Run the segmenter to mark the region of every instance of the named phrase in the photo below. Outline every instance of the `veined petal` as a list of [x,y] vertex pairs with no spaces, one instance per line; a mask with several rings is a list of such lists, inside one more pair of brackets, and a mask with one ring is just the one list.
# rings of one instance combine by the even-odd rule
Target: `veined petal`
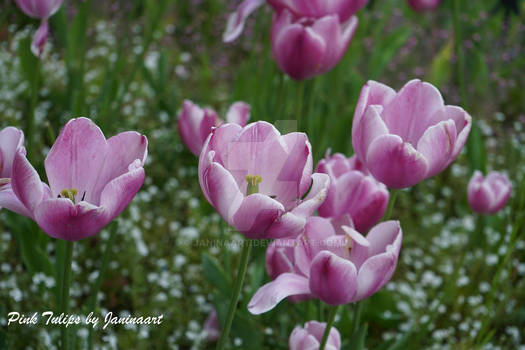
[[239,37],[243,30],[246,19],[257,9],[264,4],[265,0],[244,0],[234,13],[230,14],[227,23],[226,29],[223,35],[223,41],[227,43],[233,41]]
[[13,163],[11,184],[13,192],[20,201],[27,209],[31,213],[33,213],[35,208],[43,199],[46,192],[38,174],[26,158],[23,151],[19,151],[15,155]]
[[427,177],[431,177],[440,172],[449,164],[455,147],[457,131],[453,120],[449,119],[432,126],[426,130],[420,139],[417,144],[417,150],[426,158],[429,167]]
[[232,226],[247,237],[252,239],[263,238],[276,238],[268,236],[266,231],[273,223],[284,211],[282,204],[267,196],[259,193],[255,193],[244,198],[241,204],[233,216]]
[[0,187],[0,209],[3,208],[7,209],[16,213],[27,217],[32,218],[32,214],[18,198],[15,194],[12,189],[11,184],[7,184]]

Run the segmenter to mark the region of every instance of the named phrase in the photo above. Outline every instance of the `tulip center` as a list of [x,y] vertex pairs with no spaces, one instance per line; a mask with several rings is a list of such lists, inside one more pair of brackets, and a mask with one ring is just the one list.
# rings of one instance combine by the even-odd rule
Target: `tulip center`
[[245,178],[248,184],[247,188],[246,193],[247,196],[259,192],[259,185],[262,181],[262,177],[259,175],[247,175]]
[[[78,190],[74,188],[70,189],[65,189],[61,191],[58,197],[61,198],[65,198],[70,199],[74,204],[75,202],[75,198],[78,193]],[[85,195],[84,193],[84,195],[83,198]]]
[[5,185],[9,184],[11,180],[10,178],[0,178],[0,188],[4,186]]

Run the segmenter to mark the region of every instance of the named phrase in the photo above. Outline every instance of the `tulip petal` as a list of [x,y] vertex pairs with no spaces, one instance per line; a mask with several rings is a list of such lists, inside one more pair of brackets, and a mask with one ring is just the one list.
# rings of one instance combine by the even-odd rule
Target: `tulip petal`
[[105,137],[99,127],[90,120],[86,118],[71,119],[64,127],[49,153],[45,161],[45,167],[52,193],[56,197],[63,189],[76,189],[78,192],[76,199],[78,203],[82,198],[91,203],[98,203],[99,198],[95,197],[95,193],[94,188],[98,180],[98,176],[103,168],[108,150]]
[[366,154],[372,142],[379,137],[389,133],[388,129],[381,117],[382,107],[378,105],[371,105],[365,111],[360,123],[356,126],[355,137],[353,141],[353,146],[359,159],[364,162],[366,162]]
[[426,178],[428,167],[427,161],[422,154],[413,148],[411,144],[404,142],[398,135],[381,135],[373,141],[368,150],[366,163],[370,171],[376,179],[391,188],[403,188],[412,186]]
[[328,175],[319,173],[315,173],[311,175],[312,183],[311,188],[307,195],[294,210],[293,208],[292,213],[299,216],[306,217],[310,217],[324,201],[326,197],[329,185],[330,185],[330,179]]
[[[22,131],[13,127],[6,127],[0,131],[0,178],[11,178],[12,169],[12,165],[15,155],[18,150],[23,148],[24,140],[24,135]],[[25,152],[24,148],[21,152]]]
[[19,151],[15,155],[13,163],[11,184],[12,189],[16,196],[27,209],[28,211],[32,213],[37,205],[42,201],[46,192],[37,172],[29,162],[25,156],[24,153]]
[[69,199],[62,198],[43,200],[36,208],[34,213],[35,219],[38,224],[48,235],[52,237],[69,241],[77,241],[99,233],[102,228],[109,222],[105,213],[101,208],[93,206],[86,202],[81,202],[76,205]]
[[[316,321],[308,321],[305,326],[305,330],[310,334],[314,336],[317,340],[321,341],[325,331],[327,324]],[[340,349],[341,344],[341,340],[340,335],[336,328],[332,327],[330,331],[326,346],[330,346],[329,345],[336,349]]]
[[[390,220],[390,221],[383,222],[375,226],[368,234],[366,238],[370,244],[369,253],[370,256],[379,254],[385,252],[388,245],[394,244],[402,234],[402,233],[399,221]],[[394,253],[398,254],[399,250]]]
[[357,289],[357,271],[355,265],[350,261],[342,258],[329,251],[321,251],[313,260],[310,270],[309,284],[312,294],[326,303],[330,305],[338,305],[345,304],[351,301],[355,294]]
[[397,260],[392,252],[388,252],[373,256],[366,260],[360,269],[357,277],[358,283],[357,293],[355,295],[353,301],[359,301],[370,296],[379,290],[390,278],[396,266]]
[[226,29],[223,35],[223,41],[226,43],[231,42],[238,38],[243,31],[246,19],[257,9],[264,4],[265,0],[244,0],[234,13],[230,14],[227,23]]
[[114,179],[106,185],[101,194],[100,205],[106,213],[110,221],[121,213],[131,201],[143,184],[145,179],[145,172],[141,165],[141,161],[137,160],[133,167],[131,167],[130,171]]
[[240,232],[250,239],[265,238],[275,238],[273,237],[267,236],[266,231],[280,215],[284,212],[284,208],[282,204],[264,194],[257,193],[245,197],[240,206],[233,216],[232,226],[233,226]]
[[349,259],[353,262],[357,270],[361,267],[363,263],[370,255],[369,251],[370,249],[370,242],[357,231],[349,227],[343,226],[343,229],[352,243],[350,255]]
[[18,198],[15,194],[12,189],[11,184],[7,184],[0,187],[0,209],[3,208],[7,209],[16,213],[27,217],[32,218],[32,214]]
[[319,341],[312,335],[311,335],[305,330],[297,327],[293,331],[290,337],[289,342],[289,350],[318,350],[320,346]]
[[421,153],[426,159],[429,165],[427,177],[431,177],[440,172],[450,163],[452,154],[453,154],[456,141],[456,137],[457,133],[454,121],[450,119],[432,126],[425,131],[417,144],[417,151]]
[[290,273],[283,273],[275,280],[264,285],[257,291],[248,304],[248,310],[253,314],[257,315],[268,311],[274,308],[280,301],[289,296],[309,294],[310,290],[308,284],[308,279],[298,275]]
[[237,102],[232,104],[227,113],[226,117],[227,123],[235,123],[243,127],[245,126],[250,118],[251,106],[244,102]]
[[41,57],[42,54],[49,34],[49,26],[47,20],[43,20],[41,24],[35,33],[32,40],[31,45],[31,52],[37,57]]
[[463,148],[468,138],[472,125],[472,117],[465,111],[461,107],[455,106],[445,106],[445,112],[448,118],[451,118],[455,123],[456,129],[458,133],[456,139],[453,151],[450,158],[450,162],[456,159],[459,154]]

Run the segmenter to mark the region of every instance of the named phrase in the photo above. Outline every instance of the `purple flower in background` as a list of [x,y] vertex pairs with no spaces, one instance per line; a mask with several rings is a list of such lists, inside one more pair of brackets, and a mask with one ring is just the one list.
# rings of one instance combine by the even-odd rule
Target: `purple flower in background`
[[214,307],[210,313],[204,324],[203,328],[206,334],[206,339],[210,342],[215,342],[219,339],[220,335],[220,325],[217,314],[217,313]]
[[205,197],[227,223],[249,238],[281,238],[299,234],[303,229],[307,218],[317,209],[324,199],[329,185],[329,177],[325,174],[313,174],[311,147],[306,134],[297,132],[281,135],[273,125],[262,121],[250,124],[243,128],[236,124],[225,124],[212,130],[201,153],[199,163],[199,181]]
[[363,87],[355,111],[352,130],[352,142],[356,154],[376,179],[391,188],[403,188],[412,186],[443,171],[460,153],[468,137],[472,123],[470,115],[458,106],[445,105],[441,94],[433,85],[417,80],[410,81],[398,92],[383,84],[371,80]]
[[[296,326],[292,332],[289,339],[289,350],[318,350],[320,347],[323,335],[327,325],[328,324],[315,321],[310,321],[306,323],[304,328],[300,326]],[[339,332],[336,328],[332,326],[324,350],[339,350],[341,346],[341,337]]]
[[492,171],[485,178],[480,171],[476,171],[472,177],[468,185],[468,201],[473,211],[482,214],[494,214],[501,210],[506,204],[512,192],[512,184],[506,175],[503,173]]
[[18,7],[28,16],[33,18],[42,20],[40,26],[34,35],[31,46],[32,51],[35,56],[40,57],[46,42],[49,31],[48,19],[58,11],[64,0],[15,0]]
[[[185,100],[177,123],[179,134],[183,142],[194,155],[199,156],[205,141],[213,128],[224,123],[213,109],[207,108],[202,109],[191,101]],[[226,119],[228,123],[234,123],[245,126],[250,117],[250,112],[251,108],[246,102],[237,102],[232,105],[227,113]]]
[[106,140],[101,130],[90,120],[86,118],[71,119],[63,129],[50,151],[45,161],[45,168],[49,186],[41,181],[38,174],[26,158],[24,152],[20,151],[14,156],[11,185],[15,196],[24,206],[28,216],[33,219],[49,236],[70,241],[76,241],[96,234],[124,210],[143,184],[145,177],[143,166],[147,156],[147,138],[136,132],[124,132]]
[[[362,300],[372,295],[385,285],[390,279],[395,271],[402,241],[402,233],[399,222],[395,221],[384,222],[374,227],[365,237],[353,229],[347,226],[343,226],[344,234],[337,234],[330,220],[318,217],[310,217],[304,232],[295,240],[293,255],[293,264],[286,265],[281,263],[281,271],[290,271],[281,273],[272,281],[263,286],[257,291],[248,304],[249,311],[253,314],[259,314],[269,311],[285,298],[293,296],[304,296],[317,298],[330,305],[339,305]],[[291,262],[289,252],[282,261]]]
[[337,15],[329,15],[316,19],[304,17],[295,17],[289,10],[284,10],[274,16],[271,35],[273,54],[281,70],[296,80],[303,80],[329,71],[338,63],[345,53],[357,27],[358,21],[356,16],[352,17],[347,21],[341,24]]
[[407,0],[409,5],[413,8],[412,9],[418,12],[421,12],[434,10],[438,8],[441,2],[441,0]]
[[12,190],[11,181],[12,176],[13,162],[16,154],[20,152],[25,155],[26,151],[24,147],[24,135],[22,131],[13,127],[8,127],[0,130],[0,208],[4,207],[7,209],[26,216],[29,214],[25,207],[17,198]]
[[389,192],[385,185],[374,179],[360,161],[355,156],[348,158],[341,154],[335,154],[331,157],[328,152],[326,157],[320,161],[316,168],[316,172],[328,174],[331,179],[327,197],[318,210],[320,216],[331,218],[339,218],[345,214],[349,214],[358,232],[365,232],[378,223],[384,214],[389,200]]

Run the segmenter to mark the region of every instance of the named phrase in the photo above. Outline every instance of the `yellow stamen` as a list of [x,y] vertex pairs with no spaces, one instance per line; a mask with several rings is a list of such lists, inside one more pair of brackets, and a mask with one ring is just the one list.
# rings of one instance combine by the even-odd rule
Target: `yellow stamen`
[[247,175],[245,178],[248,184],[246,194],[249,195],[260,192],[259,191],[259,185],[262,181],[262,177],[259,175]]

